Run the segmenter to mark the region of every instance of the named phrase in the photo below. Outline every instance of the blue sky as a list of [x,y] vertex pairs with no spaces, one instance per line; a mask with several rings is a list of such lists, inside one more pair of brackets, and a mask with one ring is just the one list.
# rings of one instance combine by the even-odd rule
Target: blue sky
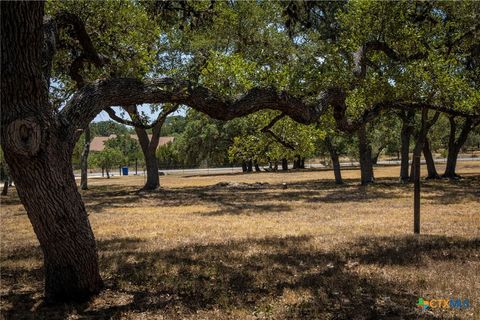
[[[149,104],[144,104],[138,107],[138,108],[140,112],[145,112],[145,113],[150,115],[151,120],[156,119],[156,118],[160,112],[160,110],[152,113]],[[103,110],[101,113],[97,115],[93,122],[95,122],[106,121],[111,120],[107,113]],[[185,116],[186,112],[186,108],[178,108],[180,109],[171,115],[180,115]],[[116,111],[117,115],[121,116],[126,119],[130,118],[126,115],[122,115],[119,107],[114,107],[112,108]]]

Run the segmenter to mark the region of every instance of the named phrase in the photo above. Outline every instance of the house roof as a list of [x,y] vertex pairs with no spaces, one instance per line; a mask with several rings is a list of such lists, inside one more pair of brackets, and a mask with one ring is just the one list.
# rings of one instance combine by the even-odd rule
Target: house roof
[[[93,151],[103,151],[105,147],[105,142],[116,137],[116,136],[117,135],[113,134],[107,137],[103,136],[97,136],[93,138],[90,144],[90,150]],[[174,137],[170,136],[165,136],[167,137],[161,137],[160,136],[158,148],[159,147],[174,141]],[[135,134],[131,134],[130,137],[136,140],[138,140],[138,136]],[[149,135],[149,139],[151,139],[152,135]]]

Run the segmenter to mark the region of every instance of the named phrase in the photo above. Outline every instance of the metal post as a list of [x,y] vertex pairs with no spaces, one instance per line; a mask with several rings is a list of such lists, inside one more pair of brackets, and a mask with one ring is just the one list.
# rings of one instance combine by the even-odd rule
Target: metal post
[[414,214],[414,234],[420,234],[420,156],[415,156],[414,159]]

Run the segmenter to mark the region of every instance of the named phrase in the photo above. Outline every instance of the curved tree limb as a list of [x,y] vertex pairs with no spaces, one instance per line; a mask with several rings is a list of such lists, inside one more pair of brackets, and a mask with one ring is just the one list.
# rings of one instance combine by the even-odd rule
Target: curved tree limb
[[220,96],[206,87],[194,85],[188,81],[182,81],[167,78],[145,81],[129,78],[118,78],[94,82],[87,85],[75,93],[59,114],[61,118],[75,130],[83,127],[87,124],[101,111],[112,106],[130,105],[146,103],[171,103],[188,106],[205,113],[213,118],[221,120],[228,120],[255,112],[262,109],[270,109],[282,111],[296,121],[307,124],[315,122],[326,110],[329,105],[344,103],[345,95],[342,89],[331,89],[322,93],[315,103],[306,104],[300,99],[285,92],[279,92],[271,88],[255,88],[235,99],[231,99]]
[[[160,137],[161,129],[168,116],[177,110],[179,106],[175,104],[175,106],[168,108],[164,108],[158,116],[156,120],[146,127],[152,128],[152,135],[150,141],[147,134],[147,140],[148,142],[148,148],[151,148],[153,152],[155,151],[158,146],[159,141]],[[129,114],[132,120],[140,118],[137,110],[136,106],[129,106],[124,108]],[[145,129],[148,129],[145,127],[135,126],[137,134],[139,133],[138,128],[144,129],[141,133],[146,133]]]
[[125,119],[117,115],[115,111],[112,108],[109,107],[104,109],[104,111],[108,114],[111,119],[119,123],[129,126],[142,128],[147,129],[145,126],[137,121]]
[[93,63],[98,66],[104,65],[105,59],[98,54],[94,46],[82,20],[76,15],[72,13],[64,11],[62,11],[55,15],[55,19],[59,28],[67,29],[68,27],[69,33],[73,38],[77,40],[82,48],[85,58]]
[[265,132],[269,130],[280,120],[286,116],[286,114],[284,113],[282,113],[278,115],[271,120],[268,125],[261,129],[261,132]]
[[473,114],[438,105],[421,102],[391,101],[384,101],[377,103],[370,109],[366,111],[360,121],[349,122],[346,115],[346,93],[343,89],[334,87],[322,92],[314,103],[306,103],[302,100],[283,91],[278,91],[272,88],[253,88],[245,94],[235,99],[224,97],[201,85],[195,85],[188,81],[166,78],[143,81],[131,78],[115,78],[91,83],[76,92],[59,114],[61,122],[71,125],[71,129],[75,130],[84,128],[101,111],[112,106],[133,105],[145,103],[170,103],[189,106],[208,115],[213,118],[221,120],[228,120],[256,112],[263,109],[269,109],[281,111],[299,123],[308,124],[316,122],[326,111],[329,106],[333,107],[335,119],[339,128],[345,131],[354,131],[360,123],[370,120],[383,110],[391,108],[407,110],[425,108],[463,117],[478,117],[478,114]]
[[135,106],[130,106],[122,108],[128,113],[129,113],[131,120],[125,119],[117,115],[115,111],[110,107],[103,109],[109,115],[111,119],[116,121],[119,123],[130,126],[145,129],[153,129],[157,127],[162,126],[168,116],[169,115],[177,110],[179,106],[175,106],[171,108],[167,108],[163,110],[158,116],[156,120],[155,120],[150,124],[145,124],[139,121],[139,116],[138,111]]
[[366,43],[353,53],[354,73],[357,77],[361,78],[365,78],[366,74],[367,66],[368,65],[373,63],[368,59],[368,54],[373,51],[379,51],[384,53],[387,57],[396,62],[406,62],[425,58],[427,55],[427,53],[418,52],[414,54],[410,55],[406,55],[399,53],[396,51],[386,43],[382,41],[374,40]]
[[44,42],[42,53],[42,67],[44,76],[49,87],[53,58],[60,44],[59,37],[59,30],[67,30],[70,36],[78,41],[82,49],[82,53],[76,57],[69,67],[69,75],[76,83],[78,88],[84,87],[85,83],[80,73],[85,62],[90,62],[99,67],[103,66],[107,62],[105,58],[98,54],[94,46],[82,20],[77,15],[62,10],[53,17],[45,17],[43,24]]

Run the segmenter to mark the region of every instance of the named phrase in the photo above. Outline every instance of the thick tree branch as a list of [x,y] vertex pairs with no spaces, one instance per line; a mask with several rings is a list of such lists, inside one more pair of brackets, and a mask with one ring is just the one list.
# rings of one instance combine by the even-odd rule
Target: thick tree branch
[[379,102],[364,113],[361,121],[349,122],[346,115],[347,107],[345,103],[346,93],[340,88],[332,88],[321,93],[315,103],[307,103],[283,91],[279,92],[272,88],[253,88],[245,94],[235,99],[220,96],[206,87],[193,85],[191,82],[166,78],[145,81],[129,78],[117,78],[99,81],[87,85],[74,94],[60,114],[61,120],[70,125],[73,130],[82,129],[101,111],[112,106],[135,105],[145,103],[170,103],[189,106],[208,115],[213,118],[221,120],[228,120],[256,112],[263,109],[269,109],[281,111],[299,123],[308,124],[315,123],[325,112],[329,105],[333,107],[335,120],[339,129],[346,131],[354,131],[359,124],[370,120],[383,110],[391,108],[404,110],[425,108],[463,117],[478,117],[479,115],[456,110],[443,106],[421,102],[389,101]]
[[104,58],[99,55],[96,50],[85,28],[83,21],[76,15],[65,11],[62,11],[55,15],[55,19],[57,22],[58,28],[63,28],[68,30],[71,37],[77,40],[82,48],[84,57],[96,65],[100,66],[104,64]]
[[261,129],[261,132],[266,132],[272,128],[279,120],[283,119],[286,115],[285,113],[282,113],[278,115],[271,120],[268,125]]
[[426,108],[430,110],[434,110],[450,115],[465,117],[479,117],[480,115],[478,111],[470,113],[459,110],[452,109],[452,108],[441,105],[423,102],[390,102],[391,106],[392,108],[405,110]]
[[53,59],[55,54],[57,46],[58,40],[58,31],[57,24],[55,19],[51,17],[45,17],[43,23],[43,29],[44,41],[42,49],[42,71],[46,85],[46,89],[48,90],[50,86],[50,82]]
[[325,111],[328,105],[344,103],[345,95],[341,89],[332,89],[322,93],[316,103],[306,104],[300,99],[283,92],[279,92],[271,88],[255,88],[240,97],[233,99],[222,97],[209,89],[202,86],[194,86],[188,81],[179,81],[169,78],[145,81],[128,78],[119,78],[94,82],[76,92],[59,115],[76,130],[84,127],[101,111],[112,106],[133,105],[145,103],[171,103],[188,106],[205,113],[213,118],[221,120],[228,120],[255,112],[262,109],[270,109],[282,111],[296,121],[307,124],[315,122]]
[[125,119],[117,115],[115,111],[110,107],[103,109],[109,115],[111,119],[116,121],[122,124],[138,128],[146,129],[150,129],[155,128],[159,126],[161,127],[166,119],[168,115],[174,112],[179,108],[176,106],[171,108],[167,108],[161,111],[156,120],[149,124],[145,124],[140,121],[140,117],[137,110],[135,106],[127,106],[129,107],[124,107],[125,111],[129,113],[131,120]]
[[105,108],[104,111],[108,114],[111,119],[117,122],[128,126],[137,127],[141,128],[146,129],[145,126],[137,121],[132,120],[132,121],[125,119],[117,115],[115,111],[112,108],[108,107],[110,108]]
[[164,109],[159,115],[157,119],[153,124],[152,133],[152,137],[150,143],[150,148],[156,150],[157,147],[159,142],[160,137],[161,129],[167,118],[167,117],[178,109],[178,105],[173,107]]
[[85,28],[83,21],[77,15],[62,10],[53,17],[46,17],[43,22],[44,36],[44,44],[42,52],[42,67],[44,76],[49,87],[53,58],[59,45],[59,30],[67,30],[70,36],[78,41],[82,49],[82,53],[74,59],[69,68],[70,77],[76,82],[78,88],[83,87],[85,83],[80,73],[85,62],[90,62],[99,67],[103,66],[106,59],[98,54]]
[[354,74],[360,78],[364,78],[366,75],[367,65],[372,62],[368,60],[368,54],[373,51],[379,51],[384,53],[388,57],[392,60],[396,62],[406,62],[425,58],[428,54],[419,52],[408,56],[401,54],[396,51],[386,43],[381,41],[375,40],[377,41],[370,41],[366,43],[355,52],[353,53],[354,65]]

